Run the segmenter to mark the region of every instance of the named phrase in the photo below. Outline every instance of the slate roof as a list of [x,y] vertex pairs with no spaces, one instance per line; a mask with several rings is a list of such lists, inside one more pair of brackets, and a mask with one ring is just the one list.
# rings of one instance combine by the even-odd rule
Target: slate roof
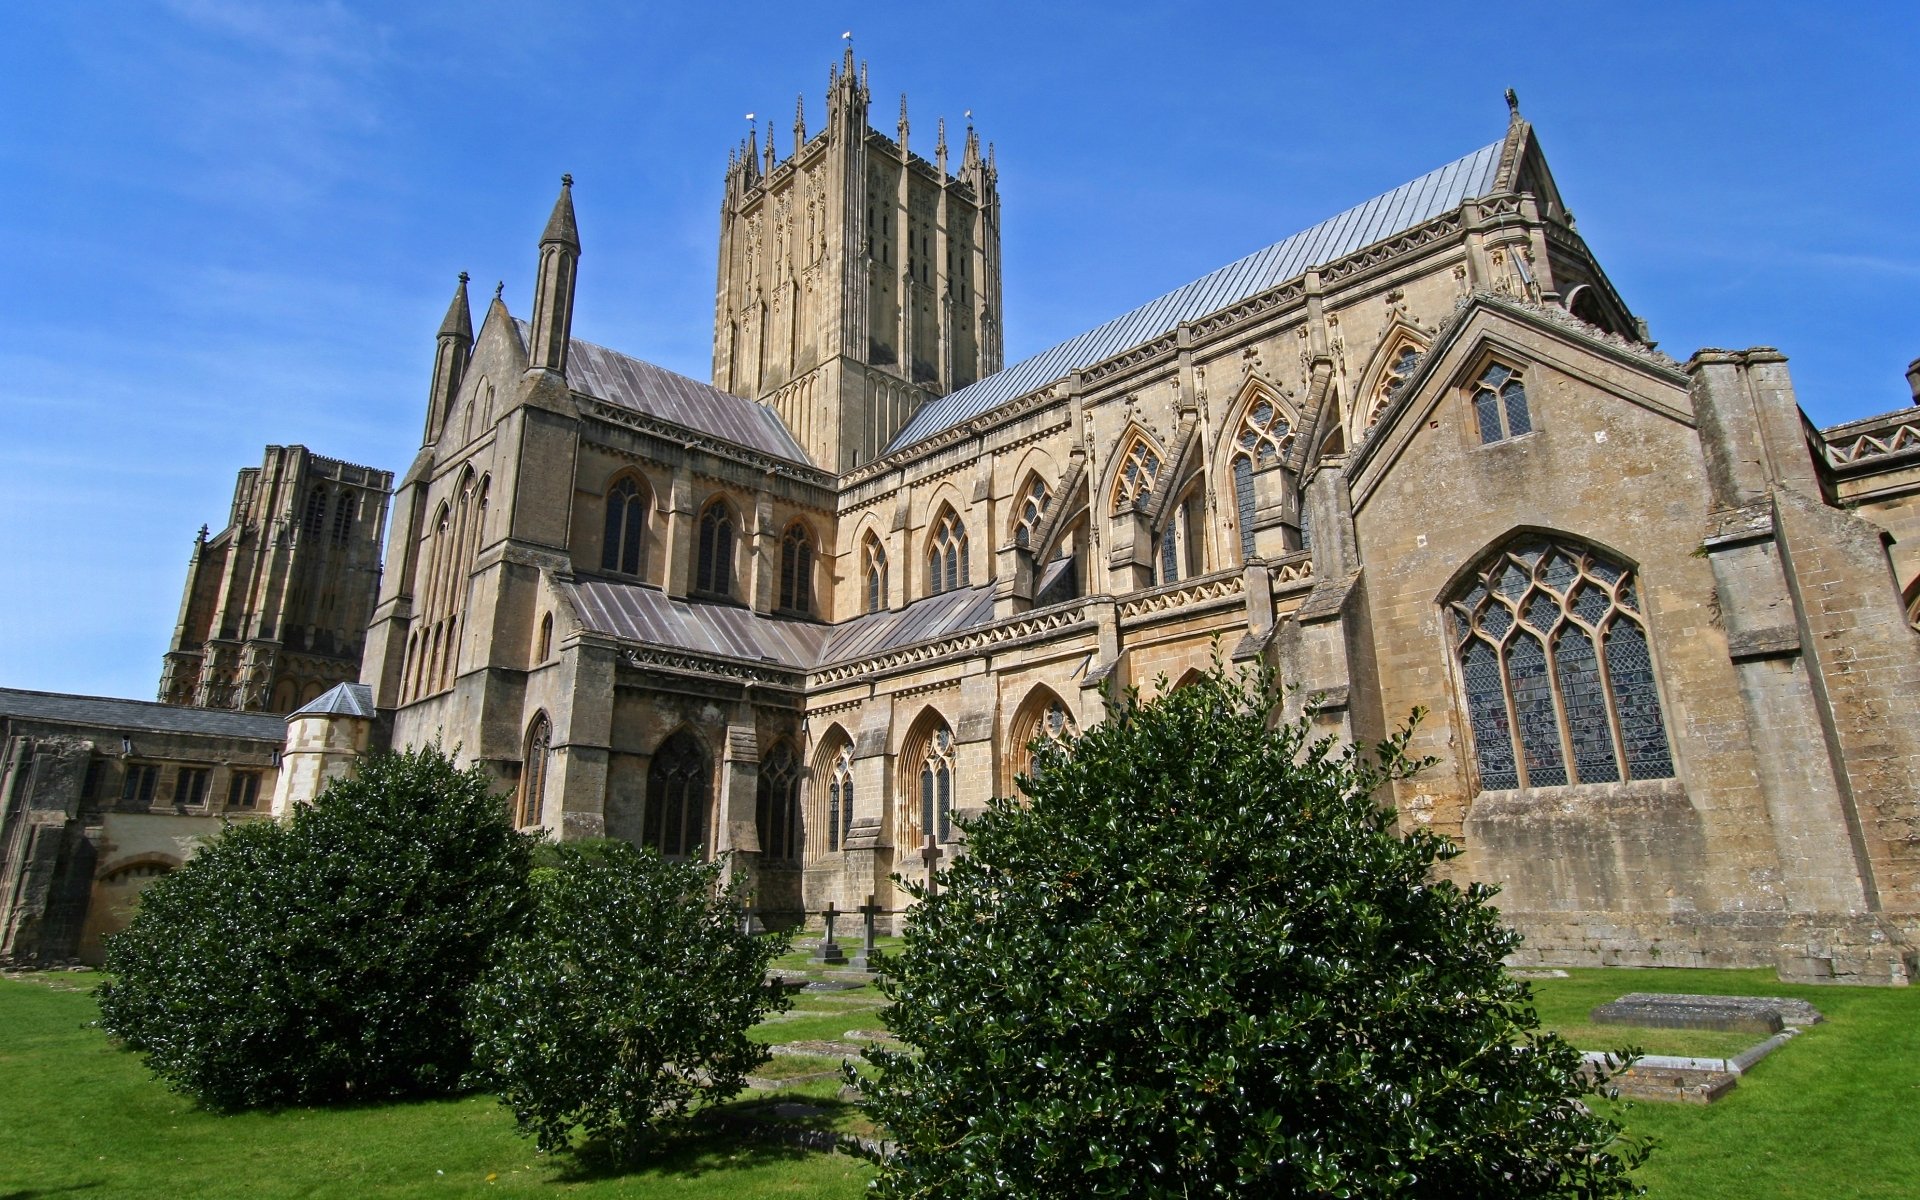
[[377,716],[370,686],[358,683],[341,683],[298,709],[292,716],[312,714],[342,715],[372,719]]
[[264,740],[279,744],[286,736],[283,715],[169,705],[135,700],[0,688],[0,716],[104,728]]
[[[566,376],[570,388],[601,400],[650,415],[782,459],[805,465],[814,464],[771,408],[653,364],[589,342],[571,339]],[[531,338],[531,329],[526,321],[513,319],[524,345]]]
[[1496,142],[1206,275],[1110,321],[948,395],[928,402],[891,442],[884,453],[900,450],[1121,352],[1302,275],[1308,269],[1342,257],[1429,220],[1493,189],[1503,143]]
[[566,586],[573,607],[588,630],[639,643],[774,665],[792,671],[805,671],[813,665],[829,627],[810,621],[762,615],[737,605],[668,597],[658,589],[614,580],[582,578]]
[[867,614],[835,626],[819,653],[819,662],[825,664],[884,652],[894,648],[988,624],[993,618],[992,586],[987,584],[957,589],[917,600],[900,609]]

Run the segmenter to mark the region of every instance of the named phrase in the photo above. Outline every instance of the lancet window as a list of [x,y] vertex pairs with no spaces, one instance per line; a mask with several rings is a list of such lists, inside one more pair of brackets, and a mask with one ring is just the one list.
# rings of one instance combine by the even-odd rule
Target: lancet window
[[1497,362],[1488,365],[1473,386],[1472,399],[1480,440],[1484,445],[1529,433],[1533,429],[1523,377],[1513,369]]
[[1257,513],[1257,500],[1254,477],[1257,472],[1281,464],[1292,445],[1294,434],[1287,414],[1267,396],[1257,396],[1247,408],[1236,433],[1230,468],[1233,481],[1237,525],[1243,559],[1252,557],[1255,551],[1254,527]]
[[761,763],[757,786],[756,825],[763,862],[786,863],[795,859],[800,843],[798,796],[800,777],[798,762],[790,746],[782,741]]
[[825,827],[827,850],[838,853],[843,847],[852,828],[854,807],[853,755],[851,744],[845,744],[833,758],[827,772]]
[[865,597],[865,611],[869,613],[884,611],[887,606],[887,558],[883,547],[877,537],[869,534],[863,547],[862,562]]
[[1144,439],[1136,438],[1124,458],[1115,487],[1112,512],[1143,511],[1150,505],[1161,462],[1158,455]]
[[1029,703],[1029,708],[1014,729],[1014,774],[1031,776],[1037,758],[1070,742],[1078,734],[1077,723],[1071,712],[1059,698],[1044,690]]
[[645,539],[647,520],[647,504],[645,492],[632,478],[622,478],[609,490],[606,500],[602,554],[602,566],[604,570],[639,576],[644,570]]
[[356,505],[355,496],[351,493],[343,491],[335,498],[331,531],[331,540],[335,546],[346,546],[356,517]]
[[547,776],[547,762],[551,747],[551,725],[546,715],[540,712],[529,726],[524,748],[524,755],[514,823],[521,828],[540,825],[543,819],[544,793]]
[[317,487],[308,492],[301,531],[309,537],[318,537],[323,529],[327,504],[327,493],[325,488]]
[[811,536],[803,524],[796,522],[785,532],[782,543],[779,607],[792,612],[810,614],[813,607],[813,564],[814,554]]
[[968,585],[967,537],[964,526],[952,508],[947,506],[936,521],[928,545],[928,595],[944,593]]
[[710,772],[707,754],[693,735],[683,731],[674,734],[655,752],[649,770],[646,812],[643,821],[642,842],[670,858],[700,857],[703,852],[710,795]]
[[1487,790],[1672,777],[1675,773],[1633,570],[1592,549],[1573,542],[1528,535],[1517,540],[1473,573],[1447,604],[1481,786]]
[[731,513],[723,501],[715,500],[703,512],[699,525],[699,539],[696,585],[698,591],[719,596],[732,596],[734,550],[737,534]]
[[955,774],[954,747],[950,730],[943,724],[932,731],[923,749],[917,774],[920,804],[919,837],[913,840],[916,845],[929,833],[941,844],[952,840],[952,812]]
[[1156,582],[1165,584],[1189,577],[1201,569],[1201,540],[1200,533],[1203,501],[1199,490],[1195,489],[1187,494],[1172,510],[1160,535],[1155,570]]
[[1019,505],[1014,530],[1014,542],[1018,546],[1038,551],[1039,547],[1034,546],[1034,537],[1051,501],[1051,493],[1046,481],[1036,474],[1031,479],[1028,486],[1019,498]]

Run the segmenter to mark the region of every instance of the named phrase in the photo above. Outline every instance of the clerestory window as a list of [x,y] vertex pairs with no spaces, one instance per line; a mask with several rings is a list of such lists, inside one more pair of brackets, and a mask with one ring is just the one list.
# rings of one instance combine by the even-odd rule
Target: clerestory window
[[811,614],[813,606],[813,541],[802,523],[797,522],[788,528],[782,543],[779,608],[796,613]]
[[928,595],[937,595],[968,585],[967,538],[964,526],[951,508],[946,508],[935,524],[928,545]]
[[707,507],[700,520],[696,590],[713,595],[728,596],[732,594],[733,565],[736,531],[731,515],[723,502],[716,500]]
[[1529,535],[1514,541],[1471,575],[1447,604],[1481,787],[1488,790],[1673,777],[1674,765],[1664,724],[1633,570],[1590,548],[1571,541]]
[[865,595],[865,612],[872,613],[884,611],[887,606],[887,558],[883,547],[876,537],[869,535],[863,549],[863,575]]
[[602,558],[602,569],[632,575],[643,574],[646,524],[646,505],[644,492],[632,478],[626,478],[617,482],[608,492],[605,506]]
[[1014,541],[1017,546],[1038,550],[1033,541],[1039,525],[1047,510],[1051,498],[1050,489],[1043,479],[1036,475],[1031,478],[1028,487],[1019,499],[1019,508],[1014,530]]

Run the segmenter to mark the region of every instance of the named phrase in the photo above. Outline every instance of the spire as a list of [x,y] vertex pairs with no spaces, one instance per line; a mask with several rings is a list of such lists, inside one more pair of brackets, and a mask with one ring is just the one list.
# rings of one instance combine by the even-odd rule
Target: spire
[[981,161],[980,150],[980,142],[971,119],[971,109],[967,113],[968,120],[963,155],[963,167],[969,169],[978,167]]
[[541,239],[541,245],[556,244],[569,247],[577,253],[580,248],[571,197],[572,175],[563,173],[561,190]]
[[471,276],[463,270],[459,275],[456,291],[438,333],[439,338],[452,337],[470,345],[473,338],[467,286]]
[[907,94],[902,91],[900,99],[900,109],[897,127],[898,141],[903,158],[908,152],[909,124]]
[[561,193],[540,244],[539,264],[531,323],[530,370],[549,370],[565,376],[575,296],[577,266],[580,250],[571,198],[572,176],[563,174]]
[[937,123],[936,158],[936,164],[943,181],[946,174],[946,166],[948,150],[944,117],[940,117]]
[[[757,125],[750,125],[750,131],[743,153],[748,165],[749,182],[759,176],[759,151],[757,133]],[[750,122],[753,114],[748,114]]]
[[796,98],[794,133],[794,150],[796,154],[805,144],[807,139],[806,132],[804,94],[799,94]]
[[764,174],[771,174],[778,160],[775,145],[774,132],[770,121],[764,153]]

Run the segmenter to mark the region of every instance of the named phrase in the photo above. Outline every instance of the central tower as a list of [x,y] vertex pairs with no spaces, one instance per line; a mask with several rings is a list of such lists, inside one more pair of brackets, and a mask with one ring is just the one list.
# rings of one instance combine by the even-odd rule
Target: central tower
[[730,156],[722,208],[713,374],[716,387],[771,404],[819,466],[842,473],[873,459],[925,401],[965,386],[1002,367],[997,169],[968,124],[957,174],[948,174],[944,121],[940,122],[932,163],[911,152],[905,95],[894,140],[870,128],[867,72],[848,49],[829,77],[826,128],[809,139],[802,101],[796,109],[792,154],[780,161],[769,123],[764,150],[754,133]]

